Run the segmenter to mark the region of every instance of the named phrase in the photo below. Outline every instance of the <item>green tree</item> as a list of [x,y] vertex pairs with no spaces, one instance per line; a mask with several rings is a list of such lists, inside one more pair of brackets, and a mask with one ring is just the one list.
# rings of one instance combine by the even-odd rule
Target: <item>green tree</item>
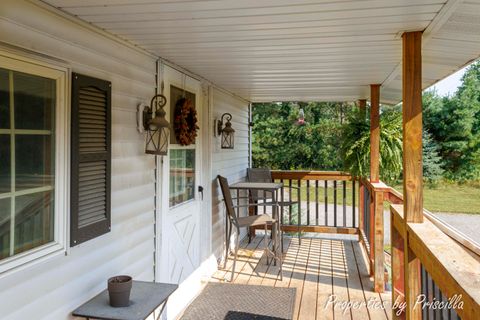
[[[346,113],[351,109],[352,105],[347,103],[299,102],[283,102],[281,103],[261,103],[253,105],[253,123],[252,150],[253,166],[258,167],[269,167],[273,169],[308,169],[341,170],[342,162],[339,156],[338,147],[341,135],[341,122],[345,121]],[[304,109],[306,125],[296,125],[300,109]]]
[[440,97],[434,92],[426,92],[423,97],[424,115],[424,126],[439,146],[439,151],[444,163],[445,176],[450,179],[460,181],[480,179],[480,63],[476,62],[469,67],[462,79],[462,84],[454,96],[444,97]]
[[426,129],[423,132],[423,175],[426,181],[431,184],[435,184],[442,179],[444,171],[443,168],[443,162],[441,157],[439,153],[439,146],[437,142],[433,139],[430,133]]

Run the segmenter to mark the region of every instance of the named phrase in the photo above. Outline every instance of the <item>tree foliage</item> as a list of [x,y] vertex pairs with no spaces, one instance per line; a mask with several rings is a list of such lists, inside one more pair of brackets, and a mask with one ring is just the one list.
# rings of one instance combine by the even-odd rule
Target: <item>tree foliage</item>
[[424,113],[424,126],[431,135],[433,140],[438,144],[440,155],[444,163],[445,176],[450,179],[460,181],[480,179],[480,62],[476,62],[469,67],[462,79],[462,84],[453,96],[443,97],[439,97],[436,93],[431,91],[424,93],[423,99]]
[[423,132],[423,175],[426,181],[431,184],[435,184],[442,178],[444,173],[443,166],[443,160],[439,153],[439,146],[437,142],[433,139],[430,133],[426,129]]
[[[298,103],[287,102],[283,103],[262,103],[254,105],[253,113],[254,133],[252,139],[252,154],[254,166],[288,170],[295,169],[309,169],[340,170],[342,162],[337,151],[339,146],[339,140],[341,136],[341,124],[344,120],[346,110],[350,109],[351,105],[340,103]],[[304,109],[306,125],[296,125],[300,108]]]

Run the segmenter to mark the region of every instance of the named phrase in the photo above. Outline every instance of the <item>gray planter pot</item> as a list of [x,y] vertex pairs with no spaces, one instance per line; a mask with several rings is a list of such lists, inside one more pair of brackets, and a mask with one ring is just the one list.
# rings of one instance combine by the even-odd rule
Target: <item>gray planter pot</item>
[[124,275],[119,275],[108,279],[108,289],[110,301],[110,305],[113,307],[127,307],[129,304],[130,294],[132,286],[132,277]]

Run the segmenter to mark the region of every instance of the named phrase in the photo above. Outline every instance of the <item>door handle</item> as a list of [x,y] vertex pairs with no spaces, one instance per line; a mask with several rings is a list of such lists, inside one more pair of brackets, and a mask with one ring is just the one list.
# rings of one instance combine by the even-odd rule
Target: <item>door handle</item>
[[201,193],[201,199],[203,202],[203,193],[204,189],[202,185],[201,187],[199,184],[198,188],[198,192]]

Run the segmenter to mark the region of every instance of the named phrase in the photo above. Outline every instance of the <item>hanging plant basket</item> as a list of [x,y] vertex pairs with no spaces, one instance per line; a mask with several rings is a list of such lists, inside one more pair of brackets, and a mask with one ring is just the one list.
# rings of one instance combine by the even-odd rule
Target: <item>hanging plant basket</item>
[[177,101],[175,108],[174,119],[174,130],[175,136],[177,141],[180,145],[185,146],[195,143],[195,139],[197,136],[197,131],[199,128],[197,124],[197,113],[195,108],[191,100],[186,98],[182,98]]

